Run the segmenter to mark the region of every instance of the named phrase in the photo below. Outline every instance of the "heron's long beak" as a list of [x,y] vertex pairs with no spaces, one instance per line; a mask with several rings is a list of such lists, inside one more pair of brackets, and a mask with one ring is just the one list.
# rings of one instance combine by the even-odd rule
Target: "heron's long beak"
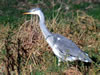
[[24,15],[27,14],[33,14],[30,12],[27,12],[23,13]]

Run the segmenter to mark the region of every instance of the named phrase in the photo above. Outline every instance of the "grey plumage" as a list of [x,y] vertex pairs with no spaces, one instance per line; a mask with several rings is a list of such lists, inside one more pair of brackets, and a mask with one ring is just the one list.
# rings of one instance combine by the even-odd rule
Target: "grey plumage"
[[[69,60],[69,61],[80,60],[86,62],[91,62],[91,60],[88,56],[88,54],[84,53],[81,49],[80,51],[80,47],[79,49],[76,44],[70,40],[63,36],[58,34],[52,34],[52,36],[47,38],[49,39],[47,40],[52,40],[49,42],[52,42],[52,48],[53,46],[53,49],[56,44],[56,48],[59,53],[59,55],[57,55],[58,59],[61,59],[62,61],[66,61],[66,59],[70,57],[74,57],[74,58]],[[56,53],[55,54],[56,56]]]
[[69,61],[80,60],[86,62],[92,62],[92,61],[88,56],[88,54],[87,54],[81,50],[80,51],[80,47],[79,49],[76,44],[70,40],[63,36],[58,34],[54,34],[50,32],[49,31],[46,27],[45,24],[45,20],[44,15],[40,9],[41,8],[36,8],[32,9],[28,12],[24,14],[34,14],[39,16],[40,20],[39,25],[40,23],[40,28],[44,36],[44,37],[52,49],[54,53],[57,57],[59,62],[58,65],[60,65],[60,62],[63,61]]

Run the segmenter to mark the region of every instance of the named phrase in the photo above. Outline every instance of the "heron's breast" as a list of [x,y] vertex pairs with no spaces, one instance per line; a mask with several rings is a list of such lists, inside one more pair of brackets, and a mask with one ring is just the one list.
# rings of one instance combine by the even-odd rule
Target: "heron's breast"
[[53,47],[53,51],[55,55],[61,58],[63,57],[60,55],[60,52],[57,48],[57,46],[56,43]]
[[46,40],[51,48],[53,48],[54,45],[53,40],[52,38],[49,38]]

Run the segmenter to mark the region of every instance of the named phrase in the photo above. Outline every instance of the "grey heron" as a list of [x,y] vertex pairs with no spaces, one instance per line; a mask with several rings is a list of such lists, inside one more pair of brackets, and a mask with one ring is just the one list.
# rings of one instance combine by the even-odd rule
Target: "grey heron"
[[63,36],[59,34],[55,34],[50,32],[47,28],[45,24],[45,18],[43,13],[40,8],[34,8],[30,10],[29,11],[24,13],[25,14],[29,14],[38,15],[40,20],[39,25],[40,23],[40,28],[43,34],[45,39],[49,45],[52,49],[55,55],[57,56],[58,60],[58,65],[60,65],[60,62],[63,61],[72,61],[79,60],[85,62],[92,62],[92,61],[88,56],[88,54],[84,52],[73,42],[71,41],[73,40],[70,40]]

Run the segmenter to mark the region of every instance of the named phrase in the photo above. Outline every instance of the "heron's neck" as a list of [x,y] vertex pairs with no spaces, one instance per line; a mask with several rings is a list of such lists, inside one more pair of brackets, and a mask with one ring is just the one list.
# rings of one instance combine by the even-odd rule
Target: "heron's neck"
[[50,34],[51,36],[51,34],[47,28],[45,24],[45,20],[44,15],[41,11],[39,14],[40,21],[39,24],[40,24],[40,28],[45,38],[47,38]]

